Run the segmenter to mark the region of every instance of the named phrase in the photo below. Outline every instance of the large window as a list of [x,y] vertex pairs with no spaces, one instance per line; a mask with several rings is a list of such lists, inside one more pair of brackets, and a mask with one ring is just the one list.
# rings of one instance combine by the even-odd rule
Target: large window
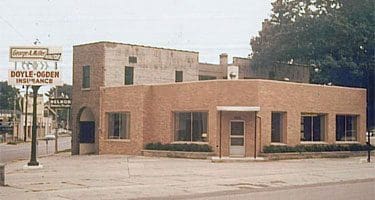
[[202,142],[207,142],[208,140],[207,127],[207,119],[208,113],[206,112],[178,112],[174,114],[175,122],[174,133],[175,131],[175,141]]
[[356,141],[357,139],[357,116],[353,115],[337,115],[336,118],[336,141]]
[[90,66],[83,66],[82,81],[82,88],[90,88]]
[[306,114],[302,113],[301,118],[301,141],[324,141],[325,129],[325,115],[319,114]]
[[183,82],[183,71],[175,71],[175,82]]
[[284,133],[285,123],[284,119],[285,117],[285,113],[279,112],[272,112],[271,121],[271,142],[280,143],[284,142]]
[[125,79],[124,81],[125,85],[133,85],[134,72],[134,68],[132,67],[125,67]]
[[130,114],[128,113],[109,113],[108,116],[108,139],[129,139],[130,129]]

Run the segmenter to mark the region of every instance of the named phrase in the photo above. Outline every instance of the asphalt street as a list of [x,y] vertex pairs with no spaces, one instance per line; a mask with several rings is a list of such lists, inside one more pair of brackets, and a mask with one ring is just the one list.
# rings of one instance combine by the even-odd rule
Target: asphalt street
[[[267,189],[252,189],[251,188],[246,189],[246,186],[243,190],[237,191],[227,191],[220,193],[211,193],[199,195],[195,197],[190,196],[189,199],[202,200],[206,200],[249,199],[274,200],[276,199],[281,200],[297,200],[301,199],[308,200],[334,199],[343,200],[373,200],[375,197],[375,179],[369,179],[365,180],[360,180],[348,181],[333,183],[315,184],[311,185],[293,186],[277,188]],[[187,199],[184,197],[174,197],[170,199]]]
[[[7,163],[12,161],[24,159],[28,159],[30,158],[31,150],[31,142],[27,142],[25,143],[20,143],[16,145],[2,144],[0,144],[0,163]],[[48,141],[48,146],[46,140],[38,140],[37,151],[37,156],[44,156],[54,154],[55,148],[55,141],[53,140]],[[72,148],[71,147],[71,137],[67,136],[63,136],[65,137],[59,137],[58,142],[58,150],[61,151]]]

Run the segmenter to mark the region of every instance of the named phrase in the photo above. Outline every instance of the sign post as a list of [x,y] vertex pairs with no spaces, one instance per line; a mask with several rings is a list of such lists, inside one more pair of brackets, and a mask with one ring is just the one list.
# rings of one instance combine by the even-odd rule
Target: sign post
[[37,119],[37,94],[40,87],[41,86],[32,86],[33,94],[33,111],[32,130],[32,134],[31,153],[31,157],[29,163],[28,161],[28,166],[37,166],[40,164],[37,162],[36,155],[36,145],[37,127],[37,123],[36,125]]
[[62,48],[52,47],[46,47],[33,46],[29,47],[10,47],[9,54],[9,61],[14,63],[14,69],[9,69],[8,74],[8,84],[13,85],[25,85],[26,87],[31,86],[33,91],[33,109],[32,132],[31,155],[30,160],[27,165],[30,166],[39,166],[39,163],[36,158],[37,157],[36,153],[37,125],[37,101],[38,91],[41,86],[48,85],[53,86],[62,85],[61,76],[57,64],[61,60]]

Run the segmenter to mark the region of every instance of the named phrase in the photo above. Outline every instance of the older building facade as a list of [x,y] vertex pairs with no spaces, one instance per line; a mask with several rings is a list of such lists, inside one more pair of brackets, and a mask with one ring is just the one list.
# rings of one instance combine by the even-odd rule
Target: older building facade
[[[72,154],[103,153],[140,154],[145,145],[152,142],[173,143],[198,143],[212,146],[216,154],[226,156],[252,156],[261,151],[264,145],[288,145],[292,146],[302,144],[364,143],[366,96],[365,90],[348,88],[256,79],[270,75],[283,77],[287,70],[252,69],[249,60],[244,58],[234,58],[232,64],[228,64],[227,54],[220,55],[220,65],[199,63],[199,54],[195,52],[107,42],[96,43],[74,46],[73,63],[73,100],[72,105],[73,133]],[[301,68],[293,79],[297,82],[307,82],[309,77],[308,69]],[[238,69],[239,80],[227,80],[229,65],[235,65]]]

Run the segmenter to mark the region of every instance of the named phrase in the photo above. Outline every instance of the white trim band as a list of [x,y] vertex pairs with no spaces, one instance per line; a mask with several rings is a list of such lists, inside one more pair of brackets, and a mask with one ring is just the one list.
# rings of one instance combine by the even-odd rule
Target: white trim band
[[217,110],[220,111],[234,111],[245,112],[249,112],[260,111],[260,107],[254,106],[217,106]]

